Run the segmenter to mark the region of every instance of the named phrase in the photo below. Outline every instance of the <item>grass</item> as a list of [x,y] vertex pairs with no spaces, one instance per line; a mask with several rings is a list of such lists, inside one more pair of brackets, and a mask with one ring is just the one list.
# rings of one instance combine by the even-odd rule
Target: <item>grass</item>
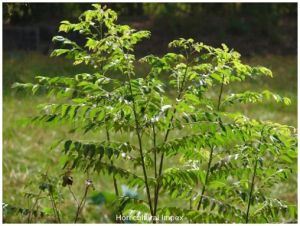
[[[16,52],[9,54],[4,54],[3,75],[3,169],[3,202],[19,207],[27,207],[30,202],[24,196],[25,192],[38,193],[38,187],[35,182],[39,179],[39,174],[46,171],[53,176],[57,176],[63,173],[59,160],[60,153],[56,150],[49,151],[50,146],[57,140],[74,135],[68,134],[68,127],[59,125],[49,128],[30,125],[25,127],[21,122],[23,118],[37,114],[36,106],[45,101],[45,97],[40,96],[36,97],[20,95],[13,92],[10,88],[13,82],[27,82],[32,81],[35,75],[52,75],[57,76],[62,75],[67,76],[81,72],[94,71],[83,66],[73,67],[70,62],[62,59],[51,59],[47,56],[36,53],[28,53]],[[258,56],[245,60],[248,64],[268,66],[274,73],[274,79],[265,78],[260,80],[248,82],[231,87],[225,87],[225,91],[233,90],[261,90],[268,89],[291,98],[292,102],[291,106],[284,106],[271,102],[254,105],[240,105],[232,111],[241,111],[251,117],[266,120],[266,119],[290,125],[296,127],[297,123],[297,58],[293,56]],[[282,184],[276,187],[273,192],[282,198],[293,203],[297,203],[297,183],[296,176],[289,180],[289,184]],[[81,222],[98,223],[110,222],[109,213],[105,208],[92,208],[88,206],[84,211],[84,217]],[[75,211],[74,201],[66,189],[62,192],[69,195],[60,206],[64,217],[63,222],[71,222]],[[92,176],[97,191],[112,191],[112,184],[109,176],[97,176]],[[85,175],[75,174],[73,189],[76,194],[83,194]],[[8,216],[3,220],[7,222],[26,222],[26,217],[19,216]],[[87,134],[90,139],[98,139],[102,134]],[[48,218],[38,220],[50,223],[56,220]],[[41,203],[47,203],[46,199]]]

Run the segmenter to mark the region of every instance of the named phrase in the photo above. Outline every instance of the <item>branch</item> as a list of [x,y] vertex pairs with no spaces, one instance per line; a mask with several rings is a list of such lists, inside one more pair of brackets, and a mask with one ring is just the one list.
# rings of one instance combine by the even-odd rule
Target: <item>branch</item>
[[[152,207],[151,196],[149,187],[148,183],[148,179],[145,165],[143,151],[142,141],[140,132],[140,127],[137,114],[135,103],[135,99],[133,98],[132,101],[132,107],[134,115],[135,120],[137,137],[138,137],[139,149],[141,160],[144,178],[148,201],[152,217],[153,216],[154,216],[153,208]],[[129,86],[129,90],[132,97],[133,97],[133,95],[132,87],[131,82],[130,72],[128,72],[126,73]],[[129,65],[129,60],[128,63]]]
[[[178,95],[176,99],[180,99],[183,93],[184,89],[185,82],[188,69],[188,65],[186,65],[186,68],[183,79]],[[164,138],[164,144],[167,140],[169,135],[170,129],[171,131],[171,126],[173,122],[174,116],[176,113],[176,107],[175,107],[171,118],[170,120],[166,134]],[[160,182],[158,182],[156,188],[155,194],[154,211],[155,216],[156,214],[158,203],[158,196],[160,188]],[[164,151],[161,156],[161,158],[159,168],[159,172],[158,176],[160,177],[162,173],[164,157]],[[177,101],[176,105],[178,103]]]
[[208,182],[209,174],[211,166],[211,164],[213,156],[213,152],[214,148],[212,146],[210,152],[209,160],[206,173],[205,182],[202,190],[201,195],[197,208],[197,210],[199,210],[201,206],[203,198],[206,188]]

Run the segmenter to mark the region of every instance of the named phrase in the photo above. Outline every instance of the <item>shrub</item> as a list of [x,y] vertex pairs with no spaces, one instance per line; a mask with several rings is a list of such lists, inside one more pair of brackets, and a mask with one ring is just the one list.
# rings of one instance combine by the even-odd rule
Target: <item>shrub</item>
[[[73,60],[74,65],[85,64],[98,69],[95,74],[83,73],[68,77],[36,77],[38,83],[14,84],[18,88],[25,88],[31,90],[33,94],[44,93],[56,97],[56,103],[45,103],[42,107],[41,114],[31,121],[44,124],[69,123],[74,127],[73,132],[94,133],[105,133],[106,139],[93,141],[65,139],[62,146],[66,173],[63,177],[62,186],[69,187],[71,192],[73,169],[85,173],[109,174],[116,192],[112,202],[116,216],[131,217],[149,213],[153,223],[166,221],[208,223],[255,223],[296,221],[296,207],[270,195],[275,185],[288,178],[293,172],[291,164],[297,157],[297,142],[295,129],[288,126],[276,123],[251,119],[240,113],[232,113],[230,109],[232,105],[261,102],[271,99],[284,104],[289,104],[290,100],[266,90],[261,92],[224,93],[224,87],[250,79],[258,79],[262,76],[272,77],[272,72],[263,66],[253,67],[242,63],[238,52],[231,50],[224,44],[218,49],[193,40],[181,38],[170,43],[169,47],[176,50],[161,56],[148,55],[136,61],[134,53],[134,46],[151,35],[149,31],[138,31],[126,25],[116,24],[117,13],[94,3],[92,10],[88,10],[81,15],[77,24],[62,20],[59,32],[78,32],[86,42],[81,45],[63,36],[55,36],[52,40],[63,47],[53,51],[52,56],[64,56]],[[78,220],[93,182],[87,179],[85,193],[81,201],[74,196],[78,206],[75,222]],[[121,183],[125,183],[131,188],[135,187],[143,194],[140,198],[134,195],[121,195],[119,191]],[[136,67],[140,64],[147,64],[149,70],[144,74],[137,73]],[[167,197],[178,204],[169,207],[161,201]],[[124,139],[118,139],[118,134],[125,134]],[[147,221],[142,218],[139,222]]]

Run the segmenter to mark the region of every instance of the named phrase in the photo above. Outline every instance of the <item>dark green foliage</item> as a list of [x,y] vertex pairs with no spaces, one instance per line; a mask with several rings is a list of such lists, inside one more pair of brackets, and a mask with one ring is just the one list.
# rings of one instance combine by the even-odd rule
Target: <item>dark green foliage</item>
[[[230,93],[224,96],[224,86],[229,87],[231,83],[242,82],[247,79],[257,79],[261,76],[272,76],[272,72],[264,67],[252,67],[241,62],[240,54],[223,44],[220,49],[196,42],[192,39],[179,39],[171,42],[168,47],[176,49],[175,53],[170,52],[161,57],[150,55],[136,61],[133,46],[150,35],[149,31],[137,31],[126,25],[116,25],[117,16],[115,12],[99,5],[93,5],[93,9],[85,12],[80,16],[78,24],[63,20],[60,27],[61,32],[79,32],[87,42],[82,46],[62,36],[53,37],[53,41],[61,43],[62,49],[55,49],[51,56],[63,55],[73,60],[75,64],[86,64],[98,69],[96,74],[78,74],[71,77],[56,77],[52,78],[37,76],[37,84],[15,84],[15,87],[28,89],[34,93],[46,93],[54,97],[55,103],[47,103],[41,106],[41,114],[32,120],[43,124],[70,123],[74,128],[74,132],[103,132],[107,137],[96,141],[86,140],[67,140],[62,144],[64,169],[77,170],[88,174],[95,173],[111,175],[115,190],[115,197],[104,193],[94,194],[89,201],[98,206],[107,201],[115,203],[114,213],[132,216],[143,213],[152,215],[155,223],[155,216],[183,216],[178,222],[213,223],[252,223],[296,221],[296,208],[271,195],[272,188],[278,183],[287,179],[294,171],[290,164],[297,158],[297,141],[295,129],[288,126],[268,121],[258,121],[230,111],[231,104],[263,102],[265,98],[271,97],[281,104],[289,104],[290,100],[268,91],[259,92]],[[137,187],[142,193],[141,197],[129,197],[118,192],[119,183],[125,182],[132,187]],[[135,67],[137,63],[147,64],[151,70],[145,75],[136,74]],[[183,205],[166,207],[159,199],[168,196]],[[78,208],[75,223],[81,213],[90,184],[87,179],[85,196]],[[39,189],[53,193],[52,184],[45,182]],[[63,186],[71,187],[72,181],[67,173],[63,178]],[[118,139],[118,134],[126,134],[125,142]],[[172,166],[166,165],[165,159],[173,162]],[[170,218],[158,221],[177,221]],[[184,208],[187,202],[191,204],[189,208]],[[170,96],[170,89],[175,95]],[[129,167],[125,168],[125,161]]]
[[3,210],[4,220],[6,215],[15,214],[20,214],[26,216],[28,216],[30,214],[34,216],[35,217],[41,217],[41,218],[45,216],[46,214],[44,212],[35,210],[32,210],[25,208],[18,207],[12,206],[6,203],[3,203],[2,208]]

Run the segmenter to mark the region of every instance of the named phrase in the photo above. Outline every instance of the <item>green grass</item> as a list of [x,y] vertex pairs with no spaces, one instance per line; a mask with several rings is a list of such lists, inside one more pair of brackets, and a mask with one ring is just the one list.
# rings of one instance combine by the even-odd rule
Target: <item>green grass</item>
[[[83,66],[73,67],[70,62],[59,58],[54,59],[35,53],[17,53],[4,54],[3,75],[3,167],[3,202],[20,207],[28,207],[28,201],[24,196],[24,192],[38,193],[38,187],[35,182],[38,178],[40,173],[47,171],[51,176],[57,176],[63,173],[59,160],[60,154],[58,150],[50,150],[50,146],[59,139],[76,135],[68,133],[68,126],[59,125],[49,128],[30,125],[25,127],[21,122],[23,118],[37,114],[36,106],[40,103],[44,102],[46,97],[39,96],[35,97],[17,94],[10,89],[13,82],[32,82],[35,75],[49,75],[58,76],[63,75],[68,76],[79,72],[94,71]],[[268,89],[291,98],[292,102],[291,106],[285,106],[271,102],[253,105],[240,105],[231,111],[241,111],[250,117],[266,120],[270,120],[296,127],[297,123],[297,58],[293,56],[259,56],[244,60],[251,65],[262,65],[270,68],[274,75],[273,79],[265,78],[260,80],[247,82],[242,85],[238,84],[231,87],[225,87],[225,91],[234,90],[261,90]],[[293,203],[297,203],[297,185],[295,176],[289,180],[289,184],[282,184],[276,187],[273,192],[280,195],[280,197]],[[92,223],[109,222],[108,216],[109,212],[104,208],[95,208],[87,207],[84,211],[84,217],[81,221]],[[75,210],[74,202],[66,189],[64,193],[68,195],[60,206],[63,212],[64,222],[72,221]],[[101,176],[93,175],[93,180],[97,191],[113,191],[112,184],[109,176]],[[74,192],[81,195],[84,184],[85,176],[74,173]],[[26,218],[19,216],[11,216],[4,219],[8,222],[26,222]],[[89,139],[99,139],[103,134],[86,134]],[[46,218],[45,222],[53,222],[53,219]]]

